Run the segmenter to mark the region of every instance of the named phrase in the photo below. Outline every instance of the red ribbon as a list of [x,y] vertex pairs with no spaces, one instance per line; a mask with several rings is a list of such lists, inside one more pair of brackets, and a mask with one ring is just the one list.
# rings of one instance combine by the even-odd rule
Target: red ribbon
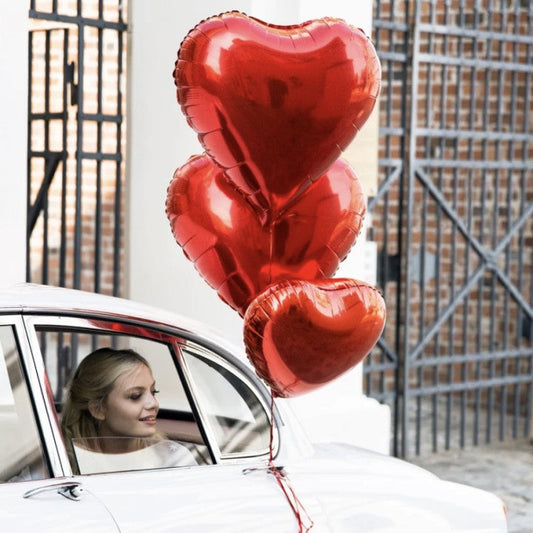
[[271,402],[270,406],[271,414],[270,437],[269,452],[269,472],[274,475],[277,482],[284,494],[297,520],[299,533],[306,533],[310,531],[315,524],[312,520],[290,484],[289,480],[282,467],[274,465],[273,456],[274,410],[274,394],[271,392]]

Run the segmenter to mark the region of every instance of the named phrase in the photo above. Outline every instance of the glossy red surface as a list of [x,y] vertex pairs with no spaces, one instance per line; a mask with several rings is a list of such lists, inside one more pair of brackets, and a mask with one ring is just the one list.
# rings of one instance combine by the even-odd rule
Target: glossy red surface
[[188,162],[176,171],[167,193],[166,211],[175,239],[209,285],[216,289],[223,300],[242,315],[251,301],[271,283],[282,280],[295,278],[311,280],[331,277],[350,250],[359,233],[366,207],[364,194],[360,183],[352,168],[340,158],[304,192],[267,222],[263,222],[244,196],[225,177],[223,173],[207,156],[192,156]]
[[269,385],[275,394],[282,397],[289,397],[308,392],[336,378],[362,361],[378,340],[384,327],[386,315],[385,304],[380,292],[366,283],[350,279],[332,279],[312,282],[297,280],[287,280],[271,286],[261,294],[250,304],[244,318],[244,340],[248,357],[258,373]]
[[338,158],[366,121],[374,106],[380,90],[381,68],[375,49],[363,31],[350,26],[340,19],[326,18],[292,26],[271,25],[237,12],[212,17],[200,23],[186,36],[180,47],[174,73],[178,102],[205,150],[226,172],[227,178],[243,193],[262,219],[272,216],[305,190]]

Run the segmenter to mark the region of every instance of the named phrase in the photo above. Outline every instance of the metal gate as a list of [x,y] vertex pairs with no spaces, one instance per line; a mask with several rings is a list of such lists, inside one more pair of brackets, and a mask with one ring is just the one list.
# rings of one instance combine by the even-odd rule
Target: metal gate
[[126,24],[123,18],[122,2],[56,0],[52,1],[30,0],[28,127],[28,193],[27,280],[47,284],[71,287],[117,295],[120,291],[122,253],[121,240],[124,166],[123,99],[125,40]]
[[374,7],[374,38],[382,63],[380,183],[378,194],[369,201],[380,251],[378,279],[388,305],[388,323],[382,339],[364,367],[366,394],[392,406],[394,425],[393,454],[404,456],[442,448],[462,447],[527,435],[530,431],[533,378],[532,320],[533,314],[533,134],[530,129],[533,118],[533,3],[516,0],[377,1]]

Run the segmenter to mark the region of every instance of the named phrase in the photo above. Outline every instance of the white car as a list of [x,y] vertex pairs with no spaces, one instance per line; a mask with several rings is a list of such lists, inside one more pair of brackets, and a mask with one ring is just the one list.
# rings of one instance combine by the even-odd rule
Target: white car
[[[68,532],[294,532],[312,527],[311,532],[389,533],[406,532],[506,533],[505,506],[495,495],[470,487],[441,480],[432,474],[399,459],[340,444],[312,445],[305,438],[284,400],[276,399],[272,407],[270,394],[242,355],[205,328],[177,316],[125,300],[72,290],[23,284],[0,292],[0,530],[5,531],[53,533]],[[107,468],[77,464],[81,474],[73,474],[59,425],[66,383],[82,357],[95,348],[108,345],[134,348],[150,360],[160,394],[159,426],[171,444],[180,442],[194,457],[193,465],[159,468],[142,460],[128,466]]]

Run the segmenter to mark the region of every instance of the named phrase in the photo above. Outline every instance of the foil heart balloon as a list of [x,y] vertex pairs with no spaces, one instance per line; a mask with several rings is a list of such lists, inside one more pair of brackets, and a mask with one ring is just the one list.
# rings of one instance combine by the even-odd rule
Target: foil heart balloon
[[195,130],[206,152],[226,173],[227,178],[245,195],[261,217],[267,218],[308,187],[338,158],[368,118],[376,102],[380,88],[381,69],[375,49],[364,33],[339,19],[327,18],[292,26],[274,26],[235,11],[204,20],[188,34],[180,46],[174,72],[178,100],[190,126]]
[[201,275],[226,303],[243,315],[250,302],[271,283],[289,278],[313,279],[331,277],[350,250],[359,233],[366,207],[364,194],[360,183],[351,167],[341,159],[337,161],[299,197],[289,204],[268,223],[262,223],[248,202],[225,177],[222,171],[208,156],[192,156],[187,163],[176,171],[167,192],[166,211],[174,237]]
[[363,282],[350,279],[330,279],[311,282],[300,280],[286,280],[270,286],[250,304],[244,318],[244,340],[248,356],[258,373],[270,386],[275,395],[283,397],[295,396],[312,390],[336,378],[363,360],[378,340],[384,327],[386,315],[385,306],[382,296],[375,288]]

